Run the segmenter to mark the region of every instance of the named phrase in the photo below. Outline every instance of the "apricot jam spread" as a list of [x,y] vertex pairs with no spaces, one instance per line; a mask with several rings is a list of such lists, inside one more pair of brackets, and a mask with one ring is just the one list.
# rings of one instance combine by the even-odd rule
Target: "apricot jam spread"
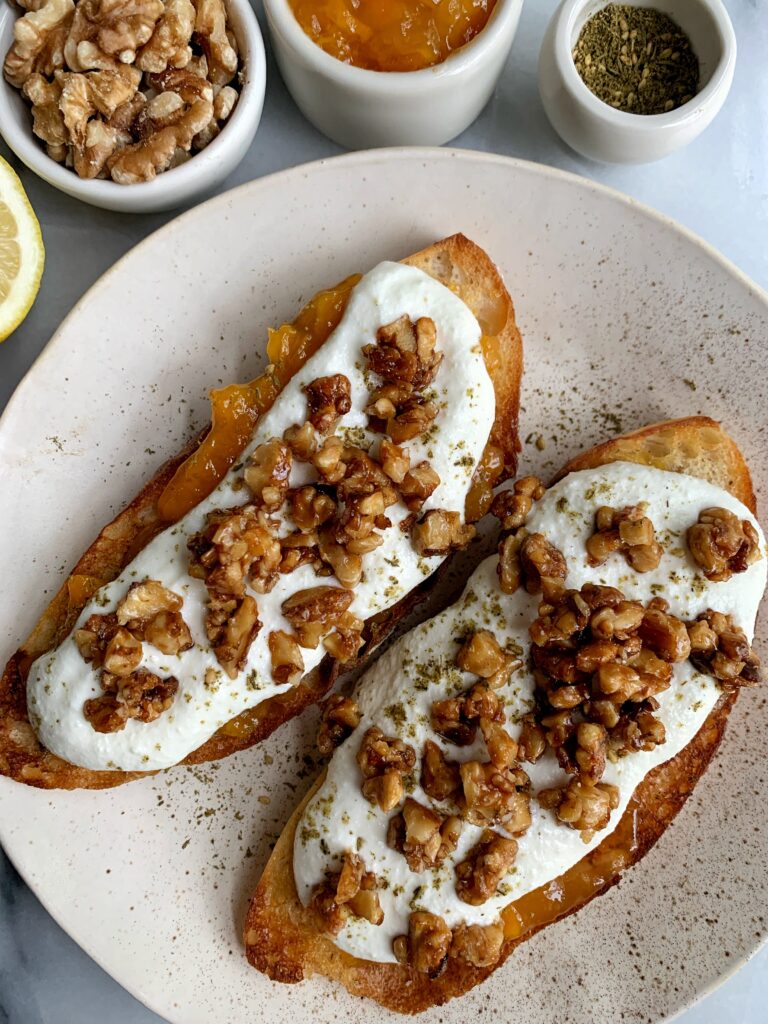
[[305,33],[326,52],[341,61],[368,70],[401,72],[418,70],[441,63],[453,52],[473,39],[485,26],[496,4],[496,0],[290,0],[294,14]]

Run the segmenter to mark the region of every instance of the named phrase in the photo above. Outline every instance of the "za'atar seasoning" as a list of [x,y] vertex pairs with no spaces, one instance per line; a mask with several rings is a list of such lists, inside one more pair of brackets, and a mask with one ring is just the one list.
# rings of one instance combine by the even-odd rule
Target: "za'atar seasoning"
[[650,115],[668,112],[691,100],[699,89],[699,62],[685,33],[668,15],[654,8],[610,3],[586,20],[573,50],[573,58],[578,73],[588,87],[599,99],[615,108],[637,114]]

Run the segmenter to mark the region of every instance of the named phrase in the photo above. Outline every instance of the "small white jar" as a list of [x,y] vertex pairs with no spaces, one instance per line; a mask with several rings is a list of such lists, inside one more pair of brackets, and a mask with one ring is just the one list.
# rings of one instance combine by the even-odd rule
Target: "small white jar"
[[468,43],[436,66],[409,72],[381,72],[359,68],[335,59],[307,36],[292,12],[289,0],[263,0],[276,58],[286,85],[302,113],[324,134],[347,149],[405,145],[440,145],[458,135],[473,122],[491,96],[509,54],[524,0],[498,0],[486,26]]
[[607,5],[608,0],[563,0],[550,21],[540,51],[538,78],[542,102],[553,127],[567,144],[586,157],[601,162],[634,164],[657,160],[688,144],[708,126],[722,107],[732,83],[737,51],[733,27],[721,0],[636,0],[635,6],[657,7],[671,17],[687,35],[700,64],[700,90],[689,102],[669,112],[655,115],[634,114],[615,109],[594,95],[580,77],[573,61],[572,51],[584,24],[593,14]]

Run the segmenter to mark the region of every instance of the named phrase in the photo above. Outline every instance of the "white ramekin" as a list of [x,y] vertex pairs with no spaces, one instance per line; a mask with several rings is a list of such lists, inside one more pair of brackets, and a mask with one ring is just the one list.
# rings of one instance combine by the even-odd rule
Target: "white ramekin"
[[283,79],[301,111],[317,128],[334,141],[350,149],[406,145],[440,145],[461,133],[478,115],[491,96],[509,52],[518,24],[523,0],[499,0],[486,26],[473,40],[434,67],[408,72],[377,72],[345,64],[325,52],[306,35],[291,10],[289,0],[263,0],[271,37]]
[[733,27],[721,0],[635,0],[637,6],[655,7],[670,15],[688,36],[700,63],[700,91],[691,101],[669,112],[656,115],[642,115],[616,110],[596,97],[579,77],[572,56],[572,49],[586,20],[609,0],[563,0],[550,21],[542,44],[539,61],[539,87],[543,105],[554,128],[568,145],[591,160],[615,163],[642,163],[657,160],[689,143],[709,125],[724,103],[733,79],[737,48]]
[[[252,142],[261,117],[266,83],[266,65],[263,41],[256,17],[248,0],[227,0],[230,23],[235,34],[245,71],[239,99],[231,116],[219,135],[204,149],[184,164],[160,174],[151,182],[123,186],[108,180],[87,180],[48,157],[40,141],[33,135],[30,108],[20,93],[3,79],[0,85],[0,133],[8,145],[24,164],[50,184],[71,196],[98,207],[127,213],[146,213],[174,208],[213,188],[239,164]],[[0,61],[4,60],[13,38],[13,24],[21,12],[4,3],[0,18]]]

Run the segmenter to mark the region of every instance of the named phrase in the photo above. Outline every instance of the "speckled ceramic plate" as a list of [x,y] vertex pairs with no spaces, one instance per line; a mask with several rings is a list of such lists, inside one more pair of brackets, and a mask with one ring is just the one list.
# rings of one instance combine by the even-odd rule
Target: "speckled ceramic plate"
[[[247,185],[183,215],[129,254],[82,299],[17,391],[0,424],[0,580],[1,663],[24,637],[69,565],[152,471],[206,420],[206,389],[223,381],[254,376],[262,365],[266,326],[287,317],[319,287],[461,229],[482,244],[499,264],[515,300],[527,351],[522,418],[523,468],[547,474],[587,444],[656,419],[703,412],[723,420],[747,453],[762,497],[768,483],[767,298],[721,257],[674,224],[612,192],[566,174],[512,160],[463,152],[411,150],[365,153],[300,168]],[[239,937],[246,903],[280,828],[313,777],[312,740],[316,717],[312,711],[258,747],[210,767],[181,768],[105,793],[42,793],[0,779],[0,837],[11,859],[54,917],[116,980],[173,1023],[356,1022],[367,1009],[321,979],[288,988],[270,982],[247,966]],[[765,812],[764,736],[768,733],[768,702],[750,691],[739,701],[720,754],[680,816],[651,853],[609,894],[523,945],[486,985],[426,1017],[429,1021],[519,1020],[523,993],[526,1024],[607,1021],[658,1021],[689,1004],[755,951],[768,930],[768,817]]]

